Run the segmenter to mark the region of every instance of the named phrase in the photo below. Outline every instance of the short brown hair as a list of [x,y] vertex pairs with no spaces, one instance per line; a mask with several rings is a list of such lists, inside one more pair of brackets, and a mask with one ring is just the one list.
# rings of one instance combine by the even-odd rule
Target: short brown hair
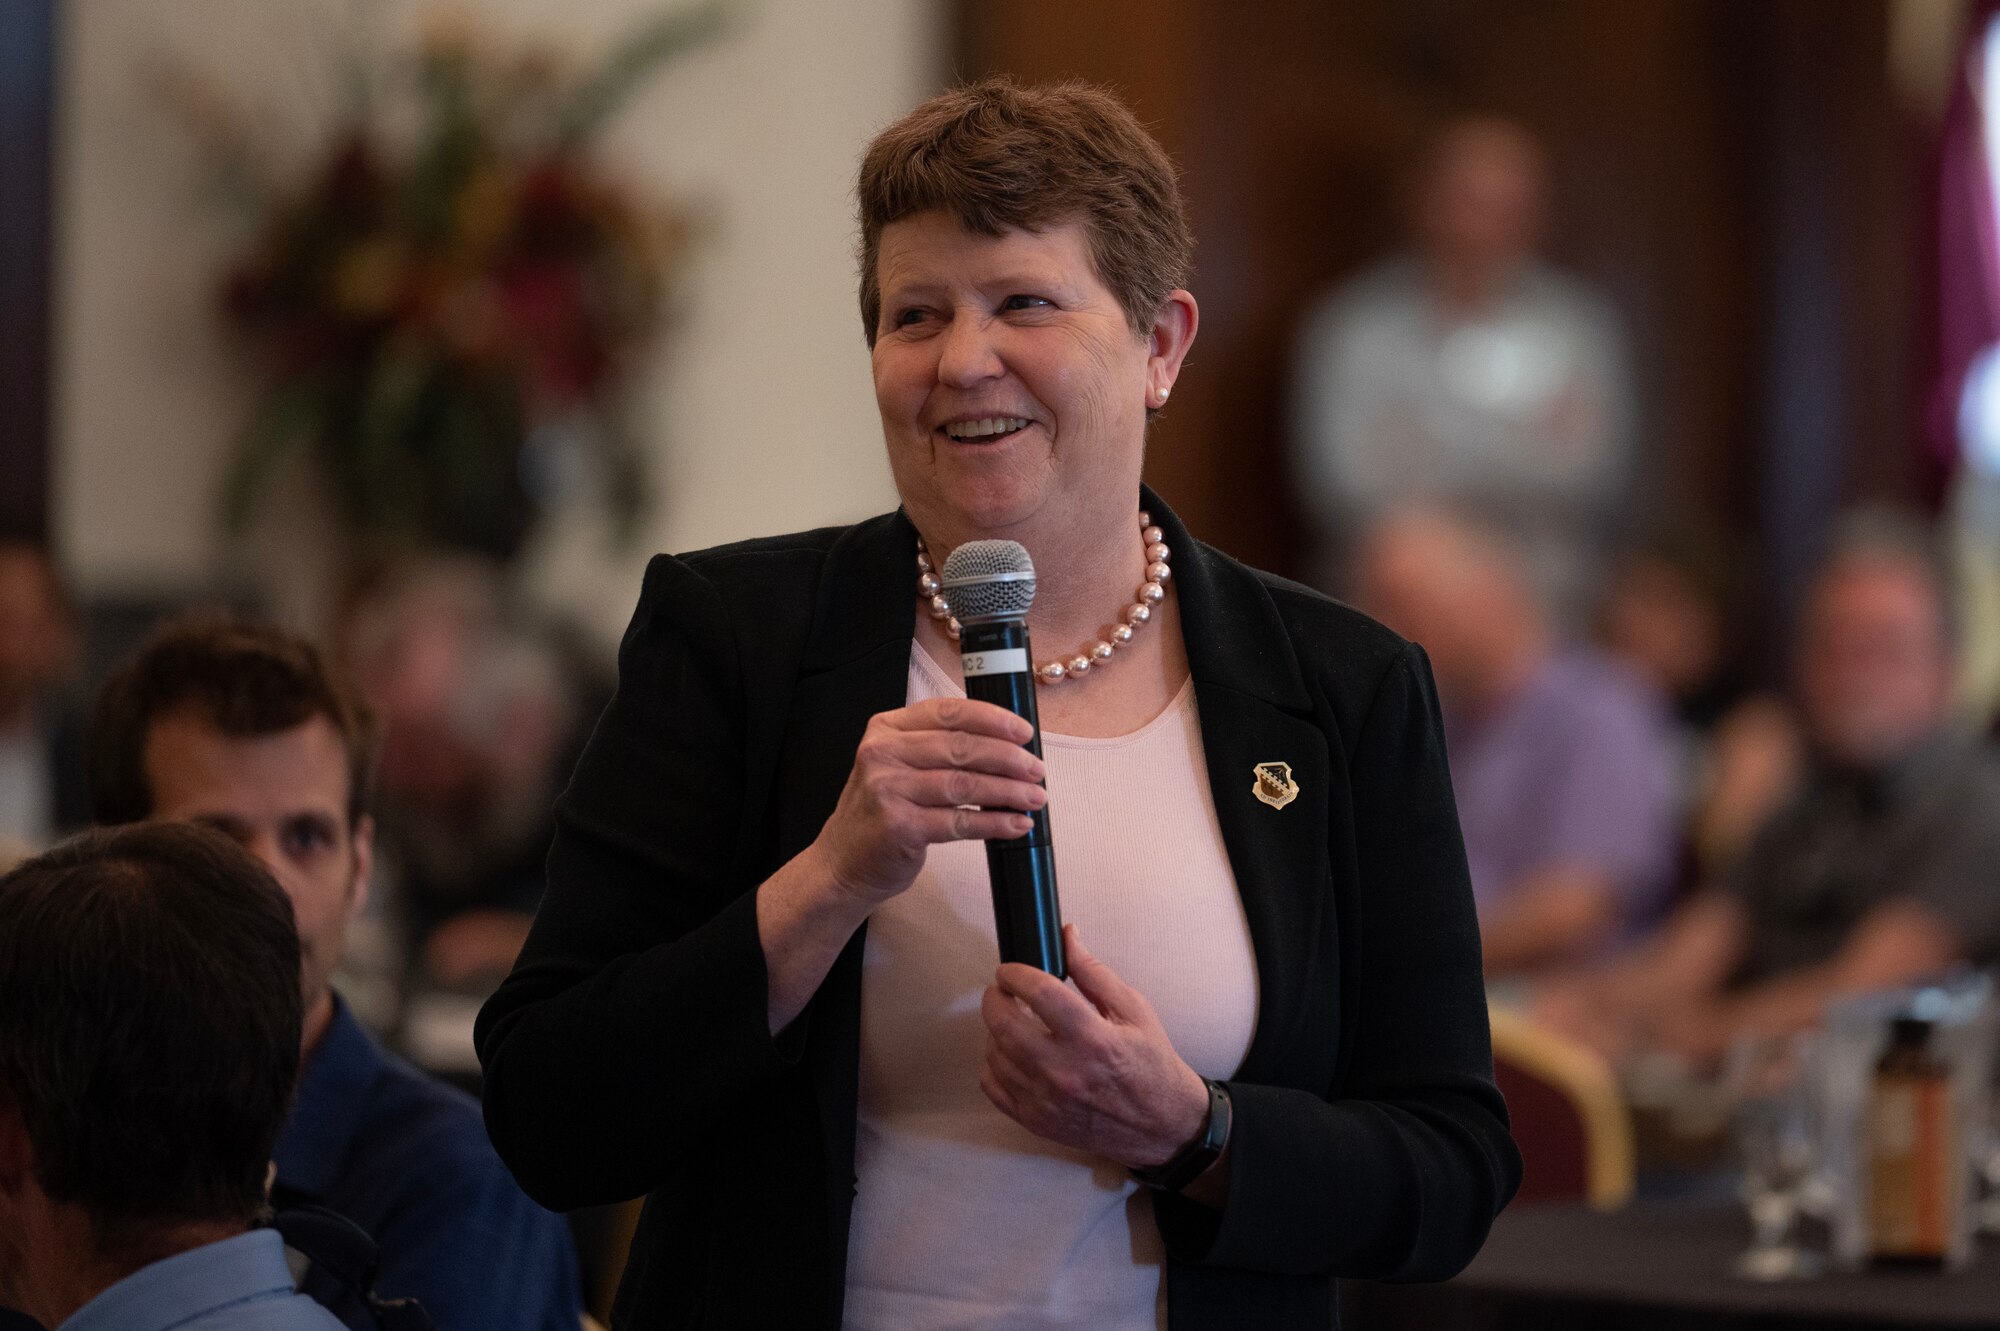
[[997,77],[947,91],[927,101],[874,138],[864,158],[857,187],[860,227],[860,303],[867,343],[875,343],[882,304],[877,271],[881,233],[887,225],[925,211],[944,210],[969,231],[994,237],[1011,228],[1035,231],[1076,221],[1085,226],[1098,276],[1115,294],[1136,334],[1145,332],[1170,292],[1190,281],[1194,246],[1172,161],[1121,100],[1108,90],[1076,81],[1027,87]]
[[152,816],[154,799],[145,774],[144,750],[153,724],[168,714],[190,709],[228,737],[247,738],[278,733],[323,715],[339,733],[349,761],[349,823],[357,822],[368,806],[374,758],[374,728],[371,714],[352,685],[310,641],[270,625],[226,616],[198,615],[168,622],[110,676],[97,698],[89,728],[88,777],[93,815],[103,825],[136,822]]
[[221,833],[194,824],[150,824],[86,833],[0,876],[0,1097],[19,1113],[33,1147],[36,1181],[52,1200],[84,1211],[103,1255],[147,1262],[163,1228],[198,1222],[250,1223],[263,1213],[266,1165],[289,1109],[300,1057],[300,947],[290,901],[263,866]]

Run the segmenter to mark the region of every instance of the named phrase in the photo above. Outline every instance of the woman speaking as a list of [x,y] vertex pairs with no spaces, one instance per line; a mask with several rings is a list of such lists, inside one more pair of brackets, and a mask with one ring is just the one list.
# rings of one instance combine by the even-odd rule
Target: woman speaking
[[[1517,1183],[1518,1161],[1491,1073],[1476,926],[1427,663],[1419,650],[1350,610],[1200,546],[1140,480],[1148,418],[1166,403],[1197,331],[1189,233],[1171,163],[1120,102],[1098,89],[988,82],[937,96],[875,139],[860,170],[861,308],[899,511],[859,524],[653,560],[620,656],[620,684],[561,802],[545,901],[514,972],[480,1015],[487,1120],[496,1145],[531,1194],[556,1209],[649,1195],[616,1307],[619,1328],[1331,1328],[1335,1278],[1442,1279],[1468,1262]],[[1025,546],[1039,579],[1029,615],[1045,761],[1014,714],[966,698],[942,565],[963,542],[996,537]],[[1045,804],[1054,829],[1070,982],[999,958],[982,841],[1019,838]]]

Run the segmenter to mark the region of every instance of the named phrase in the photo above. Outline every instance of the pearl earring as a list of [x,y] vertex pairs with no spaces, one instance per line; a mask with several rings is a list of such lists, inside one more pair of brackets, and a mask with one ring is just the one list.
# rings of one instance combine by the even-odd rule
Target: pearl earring
[[1170,395],[1171,390],[1167,388],[1163,388],[1159,391],[1157,406],[1164,407]]

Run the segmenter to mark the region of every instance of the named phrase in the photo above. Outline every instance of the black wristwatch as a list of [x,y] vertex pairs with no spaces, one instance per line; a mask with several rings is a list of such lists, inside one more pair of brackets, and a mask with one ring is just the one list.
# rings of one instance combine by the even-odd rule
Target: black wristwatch
[[1130,1172],[1135,1179],[1149,1188],[1167,1192],[1179,1192],[1213,1165],[1227,1147],[1232,1121],[1232,1102],[1227,1087],[1215,1079],[1203,1078],[1209,1094],[1209,1112],[1203,1133],[1168,1160],[1156,1166],[1131,1168]]

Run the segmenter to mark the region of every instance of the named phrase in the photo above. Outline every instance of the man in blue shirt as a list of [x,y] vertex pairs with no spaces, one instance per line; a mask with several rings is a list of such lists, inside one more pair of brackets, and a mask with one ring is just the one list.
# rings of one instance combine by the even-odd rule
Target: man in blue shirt
[[[234,838],[267,866],[293,901],[303,949],[304,1061],[295,1108],[276,1146],[273,1199],[280,1209],[307,1202],[339,1212],[373,1236],[382,1253],[377,1289],[384,1298],[415,1298],[443,1331],[576,1331],[583,1303],[568,1225],[524,1196],[489,1144],[477,1102],[386,1053],[364,1031],[331,986],[350,924],[366,902],[374,828],[367,807],[372,744],[364,705],[310,643],[264,625],[199,618],[168,625],[111,676],[97,700],[88,747],[92,804],[100,824],[167,818],[205,823]],[[357,1329],[371,1326],[355,1295],[310,1269],[301,1286]]]
[[1372,523],[1358,544],[1358,603],[1393,629],[1423,644],[1433,665],[1444,715],[1451,776],[1480,924],[1488,980],[1525,976],[1599,955],[1652,924],[1672,883],[1677,819],[1671,731],[1664,702],[1647,684],[1592,647],[1565,639],[1516,532],[1484,509],[1465,502],[1399,509]]
[[278,1233],[263,1227],[267,1162],[294,1088],[301,1016],[300,947],[288,901],[266,871],[222,836],[193,826],[150,825],[82,837],[0,876],[0,1301],[59,1331],[340,1331],[337,1318],[295,1290]]

